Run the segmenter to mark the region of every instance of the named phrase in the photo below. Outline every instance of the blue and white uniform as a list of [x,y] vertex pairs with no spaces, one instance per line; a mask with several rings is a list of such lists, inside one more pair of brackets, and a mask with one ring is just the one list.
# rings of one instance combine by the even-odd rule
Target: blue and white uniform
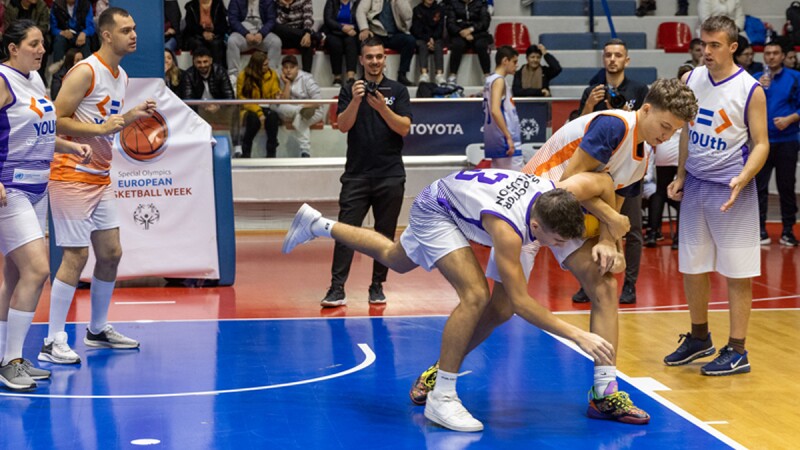
[[493,163],[494,167],[507,169],[520,170],[522,166],[521,139],[521,132],[518,114],[512,100],[512,95],[510,85],[505,82],[505,93],[501,101],[501,110],[506,126],[514,141],[515,152],[512,157],[507,156],[508,146],[505,135],[496,124],[491,115],[491,107],[492,85],[497,79],[504,79],[501,75],[495,73],[487,77],[483,91],[484,122],[483,127],[485,157],[496,159]]
[[686,83],[694,92],[699,105],[698,115],[689,125],[688,157],[685,165],[687,173],[683,190],[684,194],[681,206],[679,252],[679,269],[682,273],[697,274],[715,271],[729,278],[748,278],[760,275],[759,214],[755,179],[743,188],[731,209],[723,213],[719,208],[731,197],[730,180],[741,173],[750,153],[747,143],[749,139],[748,115],[749,103],[759,83],[742,69],[724,80],[714,82],[705,66],[701,66],[691,71]]
[[11,96],[11,102],[0,110],[0,181],[6,189],[8,206],[0,208],[0,250],[4,255],[29,242],[42,237],[47,207],[47,189],[50,171],[50,163],[53,158],[56,136],[56,117],[54,105],[46,96],[44,84],[36,71],[26,74],[8,66],[0,64],[0,75],[3,79]]
[[452,174],[435,182],[423,190],[416,198],[411,208],[409,226],[399,239],[410,260],[430,271],[439,259],[460,248],[468,246],[470,241],[492,247],[492,237],[482,228],[481,215],[490,214],[498,217],[508,223],[520,237],[523,245],[536,241],[530,229],[530,208],[538,196],[554,188],[554,184],[549,180],[511,170],[488,169],[484,170],[466,170]]

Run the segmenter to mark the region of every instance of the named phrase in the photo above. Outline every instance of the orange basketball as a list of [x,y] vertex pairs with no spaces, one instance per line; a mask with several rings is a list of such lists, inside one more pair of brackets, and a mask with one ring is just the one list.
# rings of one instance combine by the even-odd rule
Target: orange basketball
[[127,155],[136,160],[141,161],[146,161],[154,158],[160,155],[165,149],[165,144],[169,134],[165,119],[156,111],[152,116],[140,119],[132,123],[123,129],[120,136],[120,143],[123,150]]

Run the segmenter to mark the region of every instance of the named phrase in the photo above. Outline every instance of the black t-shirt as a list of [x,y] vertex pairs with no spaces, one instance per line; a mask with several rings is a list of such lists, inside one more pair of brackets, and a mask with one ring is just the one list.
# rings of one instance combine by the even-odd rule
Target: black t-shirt
[[[369,178],[397,176],[406,176],[402,160],[403,136],[393,131],[376,110],[374,110],[364,98],[359,106],[355,123],[348,133],[347,140],[348,145],[345,169],[345,176]],[[412,118],[409,93],[406,87],[399,83],[384,77],[379,84],[379,88],[391,88],[391,95],[385,95],[389,108],[396,114],[407,117]],[[343,85],[339,93],[337,114],[341,114],[347,107],[352,99],[352,84],[347,83]]]
[[[638,110],[642,105],[649,90],[646,84],[630,79],[626,77],[621,84],[617,87],[617,91],[627,100],[627,104],[631,110]],[[579,110],[582,111],[592,90],[596,87],[597,84],[592,83],[584,91],[581,100]],[[594,107],[593,112],[607,110],[605,101],[601,101]],[[605,77],[601,77],[600,83],[605,83]]]

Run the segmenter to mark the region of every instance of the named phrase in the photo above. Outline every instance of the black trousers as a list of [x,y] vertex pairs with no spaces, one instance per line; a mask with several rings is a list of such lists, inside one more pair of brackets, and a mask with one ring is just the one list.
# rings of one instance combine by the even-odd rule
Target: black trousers
[[773,168],[775,171],[777,188],[779,193],[781,217],[784,230],[790,230],[795,223],[798,210],[795,190],[796,180],[796,169],[798,161],[798,152],[800,145],[797,141],[774,143],[770,141],[770,149],[768,158],[765,164],[756,176],[759,204],[760,221],[761,229],[764,229],[767,215],[768,201],[768,187]]
[[305,33],[303,29],[296,28],[280,24],[276,24],[272,31],[276,35],[281,39],[283,49],[291,48],[296,49],[301,53],[302,65],[302,70],[310,73],[312,69],[313,56],[315,52],[313,39],[310,47],[302,47],[300,43]]
[[648,215],[648,225],[650,229],[660,231],[663,219],[664,204],[668,204],[676,209],[678,217],[680,213],[680,202],[675,201],[668,198],[667,191],[668,186],[673,180],[677,172],[677,166],[656,166],[656,191],[651,196],[649,200]]
[[[371,206],[375,220],[374,230],[393,241],[403,200],[405,177],[365,178],[351,178],[342,176],[341,181],[342,187],[339,200],[340,210],[338,220],[343,223],[355,226],[361,227]],[[332,268],[332,286],[339,286],[343,287],[348,277],[354,253],[352,249],[337,242],[334,249]],[[372,279],[372,283],[382,283],[386,281],[388,268],[374,260]]]
[[[264,127],[266,135],[266,158],[275,158],[278,144],[277,139],[278,129],[281,121],[277,113],[268,108],[261,108],[265,116]],[[244,116],[244,123],[245,129],[242,141],[242,152],[244,158],[250,158],[252,153],[252,145],[261,125],[257,114],[247,110]]]
[[450,41],[450,64],[449,73],[453,74],[457,74],[460,66],[462,57],[467,48],[473,48],[477,54],[482,72],[485,74],[491,73],[490,56],[490,47],[493,42],[492,36],[489,33],[481,34],[474,35],[474,41],[467,41],[459,35],[451,36]]
[[344,57],[346,70],[356,72],[358,63],[359,45],[358,37],[329,33],[326,39],[326,46],[330,54],[330,60],[333,76],[338,77],[342,75],[342,58]]
[[626,197],[620,212],[620,213],[628,217],[630,222],[630,231],[625,235],[624,254],[626,262],[625,281],[635,285],[638,278],[643,244],[642,225],[642,211],[641,207],[642,201],[641,193],[634,197]]

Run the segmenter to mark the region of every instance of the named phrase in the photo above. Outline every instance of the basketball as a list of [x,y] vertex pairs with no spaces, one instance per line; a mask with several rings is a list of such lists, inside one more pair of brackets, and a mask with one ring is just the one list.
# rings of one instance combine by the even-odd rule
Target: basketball
[[599,236],[599,223],[598,219],[594,216],[590,214],[585,214],[585,227],[584,238],[587,239],[594,237]]
[[146,161],[154,158],[160,155],[165,149],[165,143],[168,138],[168,130],[165,119],[156,111],[152,116],[140,119],[130,124],[122,130],[120,138],[120,143],[123,150],[127,155],[136,160],[141,161]]

